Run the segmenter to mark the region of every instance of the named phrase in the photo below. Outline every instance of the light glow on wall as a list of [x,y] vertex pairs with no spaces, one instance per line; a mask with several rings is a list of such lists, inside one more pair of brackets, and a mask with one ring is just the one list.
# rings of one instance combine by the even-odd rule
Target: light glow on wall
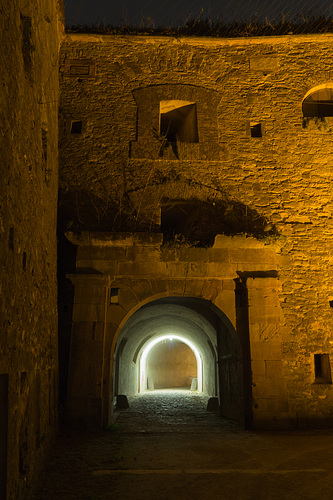
[[177,335],[170,334],[155,338],[147,344],[142,353],[140,360],[140,387],[139,391],[142,392],[147,389],[147,379],[146,375],[147,361],[148,355],[151,349],[157,344],[163,341],[167,340],[171,341],[176,340],[180,341],[186,344],[193,352],[196,358],[197,364],[197,375],[198,391],[202,393],[202,361],[201,356],[199,352],[192,342],[185,338]]

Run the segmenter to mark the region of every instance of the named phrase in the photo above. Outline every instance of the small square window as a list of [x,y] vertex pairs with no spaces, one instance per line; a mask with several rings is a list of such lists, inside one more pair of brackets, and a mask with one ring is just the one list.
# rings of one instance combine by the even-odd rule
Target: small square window
[[251,137],[257,138],[260,137],[261,139],[262,135],[262,130],[261,123],[259,122],[250,122],[250,127]]
[[328,384],[332,384],[330,361],[329,354],[315,354],[314,357],[315,380],[315,383]]
[[72,121],[71,124],[70,133],[73,134],[82,134],[82,120],[75,120],[77,121]]

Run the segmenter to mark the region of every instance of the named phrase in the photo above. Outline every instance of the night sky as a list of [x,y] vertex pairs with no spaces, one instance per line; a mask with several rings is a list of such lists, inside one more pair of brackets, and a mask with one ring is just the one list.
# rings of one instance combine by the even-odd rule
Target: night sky
[[66,24],[69,26],[77,24],[85,25],[100,24],[143,26],[147,27],[170,26],[176,27],[183,25],[187,18],[207,18],[214,21],[221,20],[248,20],[256,18],[262,20],[267,17],[270,21],[275,21],[284,16],[287,20],[298,18],[302,15],[306,16],[323,14],[327,17],[333,15],[333,3],[328,0],[289,0],[178,0],[64,0],[65,8]]

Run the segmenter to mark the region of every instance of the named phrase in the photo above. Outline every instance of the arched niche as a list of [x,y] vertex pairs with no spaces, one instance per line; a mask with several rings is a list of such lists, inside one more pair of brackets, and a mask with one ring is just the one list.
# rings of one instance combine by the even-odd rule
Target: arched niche
[[331,117],[333,116],[333,83],[316,86],[308,91],[303,100],[302,105],[303,118],[312,118],[316,117],[320,118]]

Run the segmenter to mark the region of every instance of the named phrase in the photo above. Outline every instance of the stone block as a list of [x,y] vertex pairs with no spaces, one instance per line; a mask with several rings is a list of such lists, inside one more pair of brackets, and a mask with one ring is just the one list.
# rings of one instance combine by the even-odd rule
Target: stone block
[[253,415],[253,429],[256,430],[289,430],[295,428],[297,424],[296,419],[288,413],[283,413],[265,412],[255,411]]
[[205,262],[201,262],[195,263],[197,262],[192,262],[190,263],[189,264],[189,270],[188,275],[191,279],[192,278],[196,277],[203,278],[207,277],[207,263]]
[[177,279],[169,279],[167,283],[167,290],[170,295],[177,296],[182,296],[184,292],[186,289],[186,283],[188,283],[183,281],[185,280]]
[[[136,279],[132,280],[131,279],[130,285],[132,293],[137,297],[137,299],[141,302],[150,297],[151,297],[152,291],[150,283],[150,280],[146,279],[140,279],[134,280]],[[121,289],[119,293],[120,293],[120,299],[121,297]],[[122,302],[119,303],[122,304]]]
[[84,359],[92,359],[99,360],[102,364],[103,354],[103,341],[99,341],[83,339],[76,337],[74,340],[72,337],[71,346],[71,360]]
[[160,249],[155,247],[150,247],[146,246],[146,247],[135,246],[133,247],[129,247],[126,252],[126,260],[136,262],[154,262],[160,260]]
[[285,414],[289,411],[289,407],[288,400],[286,399],[272,400],[268,399],[267,402],[267,411],[268,413],[281,414]]
[[101,260],[118,261],[124,260],[127,258],[126,251],[126,247],[108,247],[90,246],[92,245],[86,246],[79,245],[77,249],[77,262],[84,261],[90,261],[94,260],[97,261]]
[[276,292],[269,290],[261,291],[256,290],[254,294],[252,289],[248,295],[248,301],[249,309],[255,310],[256,308],[261,309],[270,307],[275,307],[279,306],[279,303]]
[[74,398],[86,397],[87,398],[94,398],[101,394],[101,364],[99,359],[94,362],[85,358],[81,358],[79,359],[71,360],[69,368],[69,372],[68,395],[69,399]]
[[190,248],[181,248],[179,252],[179,260],[189,262],[213,262],[228,263],[230,260],[230,250],[222,248]]
[[235,298],[235,294],[233,290],[222,290],[218,295],[213,302],[227,317],[236,329],[236,317]]
[[81,304],[105,304],[107,297],[107,286],[89,286],[77,285],[75,288],[74,299],[74,303]]
[[282,311],[279,307],[273,306],[257,306],[251,307],[250,305],[249,310],[249,323],[252,324],[259,323],[263,325],[268,324],[279,324],[283,320]]
[[249,277],[247,280],[247,287],[252,296],[256,293],[260,293],[260,290],[264,289],[268,291],[262,293],[272,293],[273,290],[280,290],[282,285],[280,281],[275,277]]
[[74,304],[73,311],[72,320],[76,322],[88,321],[89,322],[103,322],[105,319],[105,305],[93,304]]
[[216,298],[222,293],[222,281],[218,280],[210,279],[212,280],[204,280],[203,285],[201,293],[202,298],[208,300],[212,302],[215,302]]
[[257,401],[258,399],[281,398],[285,398],[286,395],[284,383],[283,379],[275,379],[277,380],[269,379],[269,381],[266,379],[258,379],[256,386],[252,388],[252,392],[253,398]]
[[222,284],[222,289],[225,290],[233,291],[234,294],[235,288],[235,280],[233,279],[223,279]]
[[216,412],[219,410],[219,402],[217,397],[210,397],[207,403],[207,411]]
[[274,55],[269,55],[265,56],[254,55],[256,56],[251,56],[249,60],[250,70],[253,71],[258,71],[266,73],[273,73],[277,71],[278,69],[278,58]]
[[260,378],[266,378],[266,365],[264,360],[252,360],[251,365],[252,377],[254,382],[255,382]]
[[251,342],[251,360],[281,360],[282,354],[282,349],[281,342]]
[[80,340],[80,341],[101,340],[103,337],[104,326],[104,322],[91,322],[81,321],[79,322],[74,322],[72,328],[72,341]]
[[[273,341],[281,335],[282,338],[282,330],[280,326],[279,322],[275,323],[268,323],[264,324],[258,323],[252,323],[250,326],[250,336],[253,341],[259,341],[263,342],[268,341]],[[256,336],[256,332],[258,332],[258,336]]]
[[179,262],[168,262],[167,267],[168,274],[168,278],[183,278],[187,277],[188,273],[188,265],[187,263]]
[[90,261],[80,261],[77,267],[77,273],[84,273],[89,275],[89,273],[94,271],[97,273],[101,273],[113,275],[116,274],[117,265],[117,261],[105,260],[92,260]]
[[202,279],[191,279],[187,278],[183,283],[183,287],[180,292],[181,293],[185,296],[200,297],[202,296],[202,291],[204,284],[204,280]]
[[262,325],[258,323],[252,323],[250,324],[249,325],[249,336],[251,340],[251,342],[258,342],[263,341],[261,333],[263,325]]
[[139,301],[135,294],[132,290],[131,288],[127,288],[123,287],[119,289],[119,306],[123,307],[125,311],[129,311],[130,310],[137,305]]
[[267,360],[265,361],[266,367],[266,375],[268,379],[272,378],[276,379],[277,378],[282,378],[283,373],[282,370],[282,364],[281,360]]
[[135,277],[145,276],[150,277],[155,275],[160,276],[167,276],[167,266],[165,262],[153,261],[149,262],[145,261],[138,262],[118,262],[117,267],[116,276],[131,276]]
[[216,277],[220,278],[231,277],[235,278],[238,276],[237,273],[237,268],[238,267],[233,264],[224,263],[216,262],[209,262],[207,265],[207,277]]
[[168,279],[163,278],[159,279],[157,279],[154,277],[149,279],[149,283],[152,291],[152,296],[161,295],[165,295],[168,289]]
[[121,410],[128,409],[129,407],[129,405],[128,400],[126,395],[117,395],[116,400],[116,408],[117,410]]
[[113,324],[118,325],[121,323],[124,318],[126,314],[126,310],[121,306],[119,304],[115,304],[113,305],[109,305],[107,309],[107,312],[106,321]]
[[76,429],[85,430],[100,430],[101,424],[101,414],[102,402],[101,398],[95,397],[88,398],[72,397],[68,399],[66,406],[66,424]]
[[273,264],[275,263],[275,258],[273,253],[267,252],[263,249],[251,248],[239,248],[235,247],[230,253],[230,262],[243,263]]

